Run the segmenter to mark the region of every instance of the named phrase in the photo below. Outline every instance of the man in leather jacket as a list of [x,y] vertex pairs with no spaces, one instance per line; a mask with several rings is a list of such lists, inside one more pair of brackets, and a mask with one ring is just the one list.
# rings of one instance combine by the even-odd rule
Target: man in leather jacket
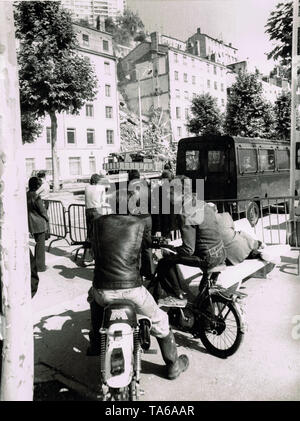
[[[160,286],[167,294],[175,296],[180,300],[185,300],[185,294],[182,288],[182,281],[175,265],[180,264],[202,268],[204,275],[201,280],[200,291],[204,289],[207,281],[205,274],[208,269],[225,263],[226,253],[220,233],[219,227],[214,210],[206,203],[202,201],[198,201],[196,207],[189,206],[193,200],[195,200],[191,190],[188,189],[183,197],[176,189],[172,189],[170,199],[174,202],[179,202],[183,201],[181,213],[178,217],[182,241],[182,245],[174,248],[176,255],[169,255],[160,260],[157,269],[158,279],[153,295],[157,301],[162,293]],[[170,305],[176,302],[170,296],[166,299],[160,300],[159,304],[167,305],[170,298]],[[183,185],[184,179],[178,177]]]
[[[89,299],[91,310],[90,346],[87,351],[87,355],[100,355],[100,336],[99,331],[103,314],[103,307],[112,302],[122,299],[129,300],[134,303],[137,312],[150,318],[152,323],[151,332],[157,339],[164,360],[167,368],[167,379],[175,379],[188,368],[188,358],[185,354],[178,357],[174,335],[169,326],[167,313],[160,309],[152,296],[142,284],[142,279],[140,269],[141,253],[152,245],[151,234],[151,219],[150,215],[130,214],[128,210],[126,214],[114,213],[102,216],[94,221],[94,247],[95,265],[93,286],[89,292]],[[120,205],[120,197],[117,204]]]

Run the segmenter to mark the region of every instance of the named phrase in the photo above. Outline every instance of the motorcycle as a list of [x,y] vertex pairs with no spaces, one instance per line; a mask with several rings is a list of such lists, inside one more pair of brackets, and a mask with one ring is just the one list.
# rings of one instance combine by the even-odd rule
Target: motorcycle
[[150,336],[151,322],[149,318],[137,315],[134,305],[129,301],[122,300],[105,306],[102,326],[100,330],[101,351],[100,362],[102,391],[103,401],[135,401],[139,399],[140,391],[141,351],[151,353],[150,346]]
[[[168,312],[170,324],[175,328],[191,333],[194,338],[199,338],[204,346],[211,354],[220,358],[226,358],[232,355],[237,351],[241,344],[246,330],[246,325],[242,300],[248,295],[240,291],[239,285],[226,289],[217,284],[219,275],[227,266],[217,266],[203,273],[197,296],[190,301],[185,305],[179,306],[177,301],[174,302],[174,306],[168,303],[168,307],[162,306]],[[163,250],[174,251],[174,247],[169,244],[164,244],[159,237],[153,240],[154,245],[153,248]],[[153,289],[157,280],[156,272],[148,288],[149,290]]]

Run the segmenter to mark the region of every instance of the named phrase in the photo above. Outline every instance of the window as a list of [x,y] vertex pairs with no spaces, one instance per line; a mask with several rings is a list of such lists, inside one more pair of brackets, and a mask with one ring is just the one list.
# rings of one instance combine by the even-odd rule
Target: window
[[182,133],[182,128],[181,127],[177,127],[177,136],[180,137],[181,137]]
[[240,173],[243,173],[256,172],[258,167],[257,164],[257,154],[256,149],[239,149],[238,153],[239,159]]
[[224,98],[222,98],[221,101],[221,105],[224,106],[225,104]]
[[275,151],[272,149],[260,149],[259,152],[259,161],[260,171],[271,171],[275,170]]
[[90,174],[92,174],[96,173],[96,160],[94,156],[90,156],[89,159],[89,170]]
[[177,64],[178,62],[178,54],[176,53],[174,53],[174,60]]
[[199,151],[191,150],[190,151],[186,151],[186,171],[195,171],[199,169]]
[[105,108],[105,112],[106,118],[112,118],[113,116],[113,108],[110,106],[106,106]]
[[208,171],[211,173],[219,173],[224,172],[224,170],[225,156],[224,151],[218,150],[212,150],[208,151]]
[[104,70],[106,75],[110,75],[110,63],[108,62],[104,62]]
[[67,143],[71,144],[75,144],[75,133],[76,133],[75,129],[71,128],[68,128],[67,131]]
[[207,72],[210,73],[210,65],[211,64],[207,63]]
[[[46,167],[45,165],[46,170],[50,173],[48,174],[52,174],[52,158],[46,158],[45,161]],[[58,175],[60,174],[60,162],[58,157],[57,159]]]
[[280,170],[288,170],[290,167],[290,152],[287,148],[286,150],[277,150],[276,154],[277,158],[277,168]]
[[183,64],[186,65],[187,63],[187,59],[186,61],[187,58],[184,54],[183,59]]
[[196,82],[196,77],[194,76],[192,76],[192,84],[195,84]]
[[175,90],[176,96],[176,98],[180,98],[180,90],[178,89]]
[[35,159],[33,158],[26,158],[25,162],[26,164],[26,176],[29,177],[31,176],[33,170],[35,170]]
[[94,112],[93,105],[91,104],[86,104],[86,116],[88,117],[92,117],[94,116]]
[[217,74],[217,70],[216,66],[213,67],[214,72],[215,76]]
[[184,73],[184,82],[188,82],[188,78],[187,73]]
[[195,67],[195,63],[193,58],[191,59],[192,63],[192,67]]
[[81,158],[79,157],[69,157],[69,171],[70,175],[77,176],[82,174],[81,167]]
[[178,71],[176,71],[175,70],[174,75],[175,80],[179,80],[179,78]]
[[51,142],[51,127],[46,127],[46,142],[50,144]]
[[214,81],[214,89],[217,90],[217,83],[218,82]]
[[89,44],[89,36],[86,34],[82,34],[83,45],[88,46]]
[[221,90],[223,93],[224,89],[224,85],[225,84],[221,83]]
[[107,40],[103,40],[103,49],[104,51],[108,51],[109,49],[109,44]]
[[210,80],[207,80],[207,87],[210,88]]
[[176,107],[176,118],[178,119],[182,118],[181,117],[180,107]]
[[114,142],[114,135],[113,130],[107,130],[106,132],[107,144],[113,144]]
[[95,133],[94,129],[87,129],[87,144],[94,144],[95,142]]
[[111,95],[111,86],[109,85],[105,85],[105,95],[106,97],[110,97]]
[[185,119],[187,120],[189,116],[189,109],[187,108],[185,108]]
[[184,91],[184,97],[185,99],[189,99],[189,96],[188,91]]

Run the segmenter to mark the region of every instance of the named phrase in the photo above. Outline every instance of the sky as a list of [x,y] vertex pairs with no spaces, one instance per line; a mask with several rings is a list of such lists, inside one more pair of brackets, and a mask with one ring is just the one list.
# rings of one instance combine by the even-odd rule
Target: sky
[[275,63],[267,59],[266,54],[273,48],[265,31],[265,26],[272,10],[274,10],[277,4],[287,0],[127,0],[127,6],[132,10],[137,11],[143,22],[147,31],[151,32],[156,31],[185,41],[188,37],[196,32],[199,26],[202,32],[215,38],[222,39],[227,45],[230,41],[233,47],[238,48],[239,58],[244,59],[249,58],[250,62],[266,75],[272,69]]

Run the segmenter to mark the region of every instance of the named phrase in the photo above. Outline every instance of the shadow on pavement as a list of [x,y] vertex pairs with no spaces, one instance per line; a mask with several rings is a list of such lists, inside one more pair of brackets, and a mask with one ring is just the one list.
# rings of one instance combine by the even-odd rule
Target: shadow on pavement
[[176,342],[178,346],[181,346],[198,351],[199,351],[202,353],[208,354],[208,352],[201,344],[200,340],[198,339],[190,338],[183,334],[179,332],[176,332],[175,335]]
[[81,267],[70,268],[66,266],[62,265],[55,265],[54,264],[53,269],[58,269],[60,270],[59,275],[60,275],[65,278],[69,279],[73,279],[76,277],[78,277],[82,279],[86,279],[92,281],[93,275],[93,268]]

